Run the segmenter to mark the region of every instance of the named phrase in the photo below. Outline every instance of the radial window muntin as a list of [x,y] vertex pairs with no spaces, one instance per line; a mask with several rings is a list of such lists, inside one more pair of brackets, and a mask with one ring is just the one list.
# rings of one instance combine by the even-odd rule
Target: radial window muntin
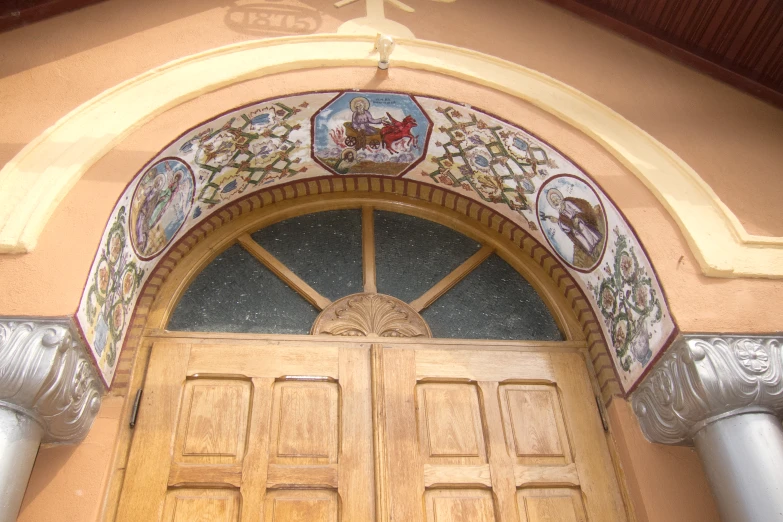
[[[282,220],[253,232],[240,234],[236,241],[198,274],[184,292],[169,321],[168,330],[280,334],[307,334],[318,322],[319,314],[353,318],[364,325],[358,328],[344,327],[328,332],[321,328],[318,335],[364,335],[388,337],[427,336],[422,328],[408,329],[401,327],[400,318],[405,317],[414,323],[423,318],[433,337],[480,339],[559,341],[565,339],[547,306],[529,282],[496,253],[492,246],[478,242],[444,225],[406,213],[372,208],[370,204],[355,208],[328,210],[305,214]],[[395,319],[390,323],[377,320],[378,332],[361,317],[361,313]],[[215,269],[232,263],[245,266],[241,273],[226,275]],[[366,300],[361,295],[387,294],[391,298]],[[338,300],[342,306],[335,309],[329,307]],[[371,312],[364,308],[370,301],[374,307]],[[401,265],[397,274],[393,272],[394,265]],[[389,304],[403,296],[397,306]],[[354,294],[360,299],[343,299]]]

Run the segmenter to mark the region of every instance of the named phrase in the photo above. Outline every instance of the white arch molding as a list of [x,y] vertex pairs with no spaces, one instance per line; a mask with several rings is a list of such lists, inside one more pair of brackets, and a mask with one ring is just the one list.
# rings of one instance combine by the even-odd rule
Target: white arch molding
[[[91,166],[136,128],[166,110],[198,96],[238,82],[282,72],[319,67],[354,66],[375,66],[378,59],[371,54],[374,38],[370,36],[323,34],[243,42],[207,51],[165,64],[108,90],[69,113],[20,151],[0,172],[0,253],[30,252],[57,205]],[[657,140],[615,112],[577,90],[536,71],[485,54],[440,43],[411,39],[399,39],[392,60],[395,66],[436,72],[486,86],[518,97],[550,113],[595,139],[643,182],[675,219],[706,276],[783,278],[783,237],[750,236],[735,216],[691,167]]]

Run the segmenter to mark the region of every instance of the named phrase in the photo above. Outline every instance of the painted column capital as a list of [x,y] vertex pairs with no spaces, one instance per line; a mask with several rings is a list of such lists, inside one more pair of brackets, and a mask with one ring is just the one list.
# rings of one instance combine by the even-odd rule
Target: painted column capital
[[0,318],[0,406],[12,409],[29,416],[39,423],[44,431],[42,442],[77,442],[85,437],[99,409],[104,388],[78,334],[69,319]]
[[783,410],[783,336],[684,335],[679,337],[632,395],[633,407],[646,437],[655,443],[690,445],[695,434],[709,423],[734,415],[750,412],[766,412],[780,414]]

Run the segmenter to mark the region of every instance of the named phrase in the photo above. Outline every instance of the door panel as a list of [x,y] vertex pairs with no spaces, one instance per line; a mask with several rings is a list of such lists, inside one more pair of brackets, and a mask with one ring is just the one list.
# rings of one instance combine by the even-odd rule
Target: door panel
[[361,346],[196,344],[160,343],[153,346],[137,425],[116,521],[213,522],[373,522],[395,522],[625,522],[625,514],[584,365],[579,354],[483,349],[448,349],[426,345],[373,345],[372,350]]
[[265,521],[270,522],[338,522],[338,503],[336,494],[332,491],[314,490],[282,490],[269,492],[265,501]]
[[586,522],[582,499],[578,490],[566,488],[534,488],[518,490],[518,502],[521,522]]
[[180,489],[169,492],[165,500],[163,520],[167,522],[235,522],[239,520],[239,496],[236,491],[215,490]]
[[274,448],[269,462],[277,464],[336,464],[339,438],[338,413],[339,398],[337,384],[328,382],[286,381],[275,383],[272,416],[272,432],[274,439]]
[[[397,522],[415,521],[490,520],[499,522],[624,521],[625,514],[584,365],[580,355],[573,353],[545,353],[483,350],[438,350],[425,346],[413,348],[386,347],[383,356],[389,486],[390,521]],[[410,437],[411,430],[418,430],[418,438]]]
[[510,452],[517,465],[562,465],[570,463],[572,459],[557,388],[553,385],[504,384],[499,386],[501,407],[503,414],[504,427]]
[[263,521],[369,521],[374,518],[373,501],[372,405],[367,393],[369,386],[369,350],[360,348],[302,347],[163,344],[153,346],[141,408],[117,517],[118,521]]
[[425,501],[426,518],[427,522],[495,522],[495,511],[491,492],[484,490],[442,490],[436,489],[427,491]]
[[418,419],[423,462],[430,465],[445,464],[485,464],[487,460],[477,392],[475,385],[465,384],[423,383],[416,386]]
[[250,382],[233,380],[214,380],[204,379],[185,382],[182,413],[177,431],[174,454],[176,463],[205,464],[239,464],[243,461],[249,413],[251,386]]

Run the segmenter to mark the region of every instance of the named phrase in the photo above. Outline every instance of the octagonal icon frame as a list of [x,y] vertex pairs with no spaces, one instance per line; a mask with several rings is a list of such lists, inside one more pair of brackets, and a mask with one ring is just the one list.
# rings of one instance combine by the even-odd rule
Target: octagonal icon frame
[[426,112],[411,94],[377,91],[341,91],[311,117],[311,156],[316,163],[331,173],[342,176],[355,175],[369,175],[393,178],[399,178],[418,165],[425,159],[433,124]]

